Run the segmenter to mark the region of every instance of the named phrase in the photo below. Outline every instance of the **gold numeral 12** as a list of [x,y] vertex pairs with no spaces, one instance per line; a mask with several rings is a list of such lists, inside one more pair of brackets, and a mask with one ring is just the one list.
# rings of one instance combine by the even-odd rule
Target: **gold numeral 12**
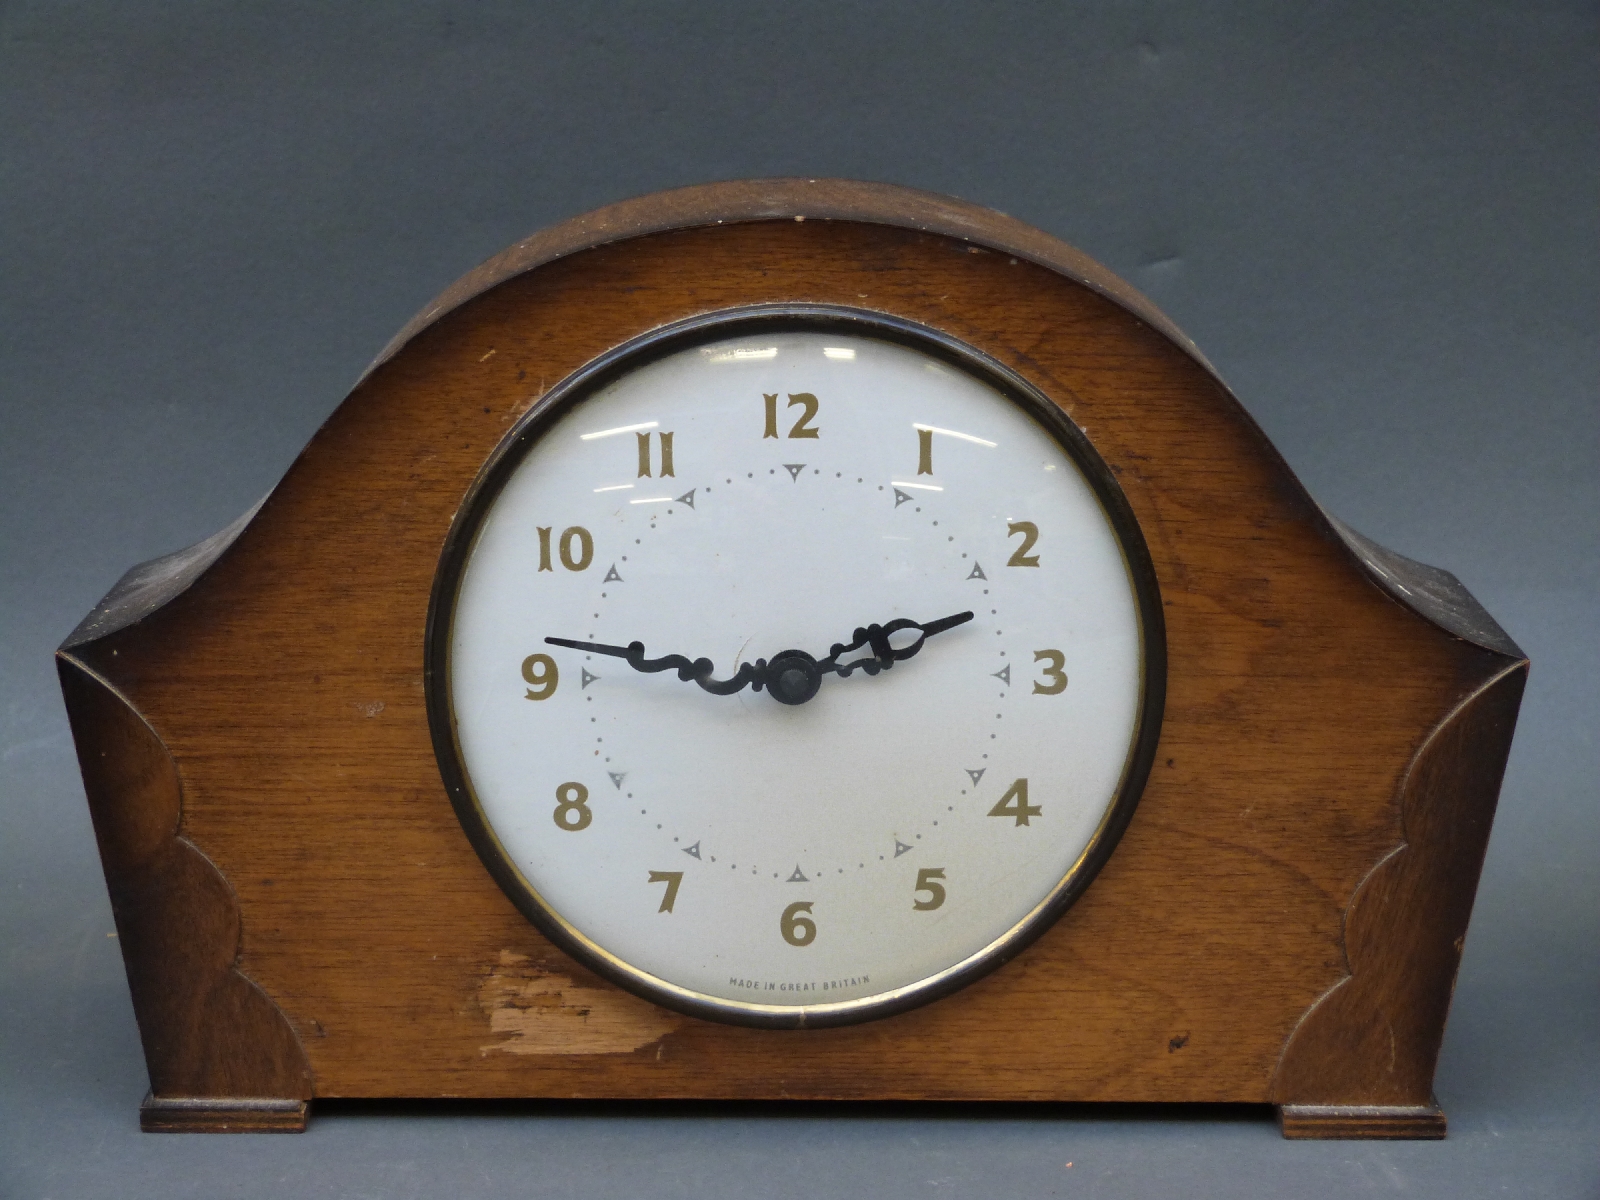
[[[802,405],[802,413],[787,435],[791,439],[815,439],[820,437],[820,430],[810,427],[810,422],[816,417],[819,406],[818,398],[812,393],[788,394],[788,407]],[[765,408],[765,424],[763,438],[779,438],[777,405],[778,394],[764,394]]]

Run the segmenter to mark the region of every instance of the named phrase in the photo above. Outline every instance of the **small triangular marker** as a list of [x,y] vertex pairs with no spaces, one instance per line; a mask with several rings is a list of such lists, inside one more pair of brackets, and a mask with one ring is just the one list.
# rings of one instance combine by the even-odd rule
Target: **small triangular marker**
[[896,839],[895,844],[895,857],[897,858],[914,848],[910,845],[903,843]]
[[988,579],[978,563],[974,560],[973,569],[966,578],[969,579]]
[[697,859],[701,859],[700,846],[700,842],[698,841],[693,845],[684,849],[683,852],[692,856]]
[[617,571],[615,564],[612,564],[606,576],[604,577],[603,582],[620,582],[624,581]]
[[586,689],[588,685],[601,677],[590,672],[585,668],[580,668],[581,672],[581,686]]
[[896,487],[893,491],[895,499],[895,507],[898,508],[901,504],[911,501],[913,497]]
[[619,791],[623,781],[625,779],[626,773],[607,772],[610,778]]
[[966,769],[966,772],[970,777],[974,786],[977,786],[982,777],[986,771],[986,768],[978,769]]
[[804,470],[805,464],[782,464],[790,472],[792,481],[797,481],[799,473]]
[[684,504],[693,509],[694,507],[694,494],[696,489],[691,489],[682,496],[676,498],[675,502]]
[[999,678],[1009,686],[1010,682],[1010,669],[1009,664],[1000,671],[992,673],[994,677]]
[[798,864],[786,882],[809,882],[808,878],[803,874]]

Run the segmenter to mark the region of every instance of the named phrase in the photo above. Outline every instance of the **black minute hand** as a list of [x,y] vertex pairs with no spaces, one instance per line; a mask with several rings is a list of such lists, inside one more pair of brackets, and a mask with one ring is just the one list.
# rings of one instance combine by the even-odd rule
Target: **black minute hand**
[[[643,642],[635,641],[625,647],[551,637],[543,639],[549,644],[622,658],[636,670],[647,673],[676,670],[681,681],[694,681],[703,689],[717,695],[735,694],[747,685],[757,692],[764,688],[779,702],[791,705],[803,704],[817,693],[822,675],[834,672],[845,678],[858,669],[871,676],[917,654],[928,637],[972,620],[973,612],[967,611],[924,624],[904,618],[855,629],[852,643],[832,645],[829,658],[819,661],[802,650],[784,650],[769,660],[741,664],[735,674],[726,680],[713,679],[715,666],[707,657],[692,660],[680,654],[647,660]],[[899,650],[890,644],[890,635],[909,629],[919,630],[919,638]],[[868,646],[873,653],[850,663],[839,664],[840,655]]]

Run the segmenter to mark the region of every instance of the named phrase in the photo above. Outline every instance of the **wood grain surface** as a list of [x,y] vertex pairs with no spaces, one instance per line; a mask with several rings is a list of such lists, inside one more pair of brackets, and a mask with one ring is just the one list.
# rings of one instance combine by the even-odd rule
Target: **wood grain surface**
[[[1395,1108],[1398,1129],[1431,1102],[1432,1073],[1527,663],[1513,645],[1452,633],[1410,604],[1324,516],[1227,389],[1155,309],[1089,261],[1009,218],[895,188],[774,182],[695,189],[580,219],[487,264],[414,321],[321,429],[258,512],[150,603],[128,608],[114,593],[63,650],[63,676],[119,926],[163,931],[123,941],[156,1097],[460,1096],[873,1098],[1218,1101]],[[1144,530],[1163,594],[1169,657],[1167,702],[1157,763],[1121,846],[1078,904],[1019,958],[962,992],[906,1014],[847,1028],[791,1032],[734,1028],[667,1012],[616,989],[548,944],[491,881],[455,819],[432,752],[423,697],[423,628],[440,549],[463,494],[508,428],[553,385],[613,346],[668,322],[733,306],[794,301],[852,306],[930,325],[1000,361],[1061,405],[1115,472]],[[241,1012],[240,984],[273,1015]]]

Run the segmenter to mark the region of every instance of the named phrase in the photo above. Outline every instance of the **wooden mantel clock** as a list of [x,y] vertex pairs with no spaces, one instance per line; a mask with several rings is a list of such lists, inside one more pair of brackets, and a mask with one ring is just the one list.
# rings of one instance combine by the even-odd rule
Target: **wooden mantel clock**
[[929,194],[842,181],[780,180],[694,187],[609,207],[532,237],[467,276],[403,330],[258,508],[203,544],[131,570],[58,651],[59,665],[150,1073],[145,1129],[299,1129],[319,1097],[832,1098],[1272,1103],[1288,1137],[1443,1137],[1431,1080],[1528,662],[1451,575],[1390,554],[1321,511],[1193,346],[1148,301],[1069,247],[1007,217]]

